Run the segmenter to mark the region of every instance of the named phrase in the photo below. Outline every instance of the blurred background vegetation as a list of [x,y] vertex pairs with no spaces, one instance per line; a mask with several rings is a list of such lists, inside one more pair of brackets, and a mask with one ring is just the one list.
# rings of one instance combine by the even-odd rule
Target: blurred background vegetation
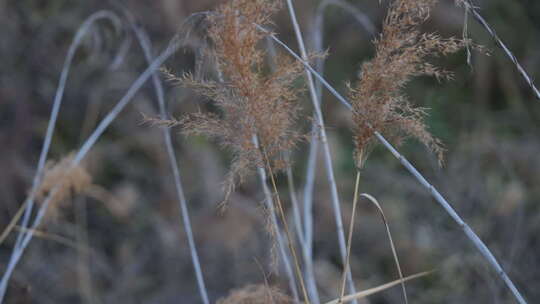
[[[40,228],[51,236],[62,236],[63,243],[44,237],[34,239],[15,273],[8,291],[8,303],[200,303],[164,148],[158,128],[142,124],[142,114],[155,115],[154,94],[149,83],[100,140],[86,163],[96,185],[94,195],[74,198],[70,206]],[[469,21],[470,38],[491,50],[491,57],[474,52],[471,66],[467,65],[465,52],[435,61],[455,73],[455,81],[440,83],[430,78],[418,78],[406,88],[412,102],[430,108],[429,127],[446,145],[445,167],[439,169],[436,158],[415,142],[406,143],[400,150],[448,197],[456,209],[487,244],[531,303],[540,298],[540,204],[540,105],[514,67],[473,19]],[[42,0],[0,0],[0,227],[5,227],[25,198],[35,170],[61,68],[74,33],[87,16],[100,9],[127,8],[149,35],[157,51],[163,49],[188,15],[213,8],[219,0],[94,1]],[[408,283],[409,299],[415,303],[514,303],[505,287],[447,215],[388,152],[376,148],[364,171],[360,190],[378,198],[386,213],[405,275],[435,269],[434,275]],[[176,133],[175,144],[204,273],[212,302],[249,283],[264,283],[266,278],[286,290],[288,284],[282,272],[272,274],[269,237],[265,231],[265,217],[260,205],[263,198],[257,178],[252,178],[236,190],[225,213],[217,210],[223,196],[221,187],[230,157],[214,143],[201,138],[186,138]],[[99,24],[75,58],[50,156],[57,159],[78,148],[104,114],[116,103],[136,77],[147,67],[135,40],[120,65],[111,65],[129,32],[116,35],[109,24]],[[540,75],[540,2],[533,0],[507,1],[475,1],[481,11],[533,78]],[[343,93],[348,81],[354,81],[361,63],[373,56],[373,38],[340,8],[330,7],[325,13],[324,46],[329,52],[325,77]],[[357,214],[351,266],[360,290],[393,280],[397,277],[383,225],[374,207],[364,203]],[[341,265],[324,169],[320,162],[315,197],[315,272],[323,300],[335,299],[340,279]],[[354,175],[349,112],[325,91],[324,107],[346,227],[349,221]],[[454,6],[453,0],[441,0],[424,30],[461,38],[464,21],[463,10]],[[177,117],[201,107],[200,98],[183,89],[166,84],[171,113]],[[379,31],[388,1],[351,0],[347,1],[367,14]],[[195,53],[186,47],[165,64],[177,74],[195,69]],[[303,29],[308,37],[319,1],[296,0]],[[285,9],[275,19],[276,33],[296,50],[296,43]],[[299,193],[304,182],[307,145],[303,144],[294,152],[294,171]],[[400,303],[400,289],[396,288],[371,297],[366,303]],[[0,248],[0,266],[7,262],[15,237],[10,237]],[[303,102],[306,116],[312,115],[307,95]],[[279,176],[284,200],[287,196],[285,178]]]

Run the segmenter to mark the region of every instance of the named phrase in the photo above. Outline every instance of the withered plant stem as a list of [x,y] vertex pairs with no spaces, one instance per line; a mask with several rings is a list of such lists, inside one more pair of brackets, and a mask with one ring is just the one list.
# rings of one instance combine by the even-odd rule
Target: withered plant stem
[[[289,256],[286,251],[283,243],[283,239],[278,224],[278,222],[274,206],[273,201],[272,193],[267,184],[267,176],[265,168],[259,166],[257,169],[261,185],[262,185],[265,198],[266,207],[268,211],[270,217],[271,223],[275,231],[275,237],[277,241],[278,249],[281,255],[285,269],[287,275],[289,280],[289,284],[295,303],[299,303],[299,297],[296,283],[294,279],[295,276],[292,271],[290,263]],[[258,137],[254,135],[253,138],[253,143],[255,147],[259,147]]]
[[[157,56],[150,66],[142,73],[138,77],[132,84],[125,94],[109,112],[79,149],[72,162],[71,167],[77,166],[86,156],[104,132],[122,111],[133,99],[136,93],[153,74],[180,46],[180,41],[176,35],[170,42],[166,49]],[[8,283],[15,268],[33,237],[33,233],[24,233],[19,235],[20,239],[20,245],[15,247],[12,252],[10,259],[0,282],[0,304],[4,302],[3,301]],[[47,197],[43,201],[30,227],[21,227],[26,228],[34,229],[39,226],[44,217],[48,207],[51,202],[53,197],[58,193],[59,186],[55,186],[49,193]],[[35,193],[31,192],[28,200],[32,200]],[[26,208],[31,211],[32,204]]]
[[276,199],[271,201],[277,206],[278,213],[283,224],[287,239],[287,243],[290,251],[293,257],[295,268],[296,275],[299,281],[300,286],[302,290],[303,296],[306,304],[310,304],[310,300],[305,285],[302,273],[300,264],[293,241],[294,240],[290,231],[285,214],[281,201],[275,180],[274,173],[269,161],[268,156],[264,147],[261,147],[265,160],[265,163],[269,174],[273,189],[274,195]]
[[[65,87],[73,59],[84,38],[94,24],[100,20],[108,20],[112,22],[118,32],[119,31],[121,22],[117,15],[110,11],[106,10],[101,10],[89,16],[79,28],[69,48],[62,70],[58,86],[56,91],[52,109],[41,151],[36,172],[34,176],[30,193],[26,199],[24,205],[25,211],[22,217],[22,221],[20,226],[24,229],[29,228],[30,220],[34,205],[34,201],[36,193],[42,181],[42,175],[47,159],[49,150],[63,98]],[[2,303],[11,274],[20,257],[24,251],[26,246],[23,241],[27,237],[32,237],[32,233],[21,230],[18,235],[8,263],[5,271],[0,282],[0,304]]]
[[[190,250],[190,254],[201,299],[204,304],[209,304],[210,302],[198,254],[190,218],[187,200],[185,196],[180,173],[179,164],[174,149],[170,128],[164,127],[162,129],[163,142],[171,169],[179,206],[183,227],[187,236],[188,244]],[[133,18],[129,18],[131,25],[136,37],[140,44],[148,64],[151,65],[154,58],[151,42],[146,33],[142,28],[137,27]],[[156,71],[152,77],[152,81],[156,96],[160,117],[163,121],[169,119],[169,115],[166,107],[163,87],[159,75]],[[132,16],[127,13],[128,17]]]
[[[344,262],[346,254],[345,234],[344,231],[340,204],[339,195],[333,169],[331,153],[326,133],[322,111],[318,100],[314,82],[312,75],[306,67],[305,72],[307,77],[307,81],[311,99],[314,109],[319,127],[320,140],[323,147],[323,153],[328,182],[331,190],[332,206],[334,213],[338,238],[338,244],[342,261]],[[292,1],[293,0],[287,0],[287,5],[301,55],[301,62],[303,63],[307,62],[308,57],[301,31],[296,15]],[[356,290],[350,270],[347,274],[349,285],[349,289],[351,293],[355,293]],[[353,304],[357,304],[357,300],[353,300]],[[316,288],[316,286],[309,286],[312,288]],[[317,298],[315,301],[319,302]]]
[[504,53],[512,62],[522,77],[527,83],[531,89],[536,99],[540,101],[540,90],[536,86],[533,79],[520,63],[516,57],[503,41],[501,40],[496,32],[490,25],[482,16],[479,12],[478,7],[473,4],[471,0],[464,0],[457,3],[462,3],[464,6],[466,11],[471,12],[474,18],[489,34],[498,46],[502,49]]
[[350,266],[350,255],[352,243],[352,239],[354,227],[356,210],[358,199],[359,188],[361,173],[358,169],[356,176],[355,186],[353,200],[353,208],[351,214],[351,218],[348,233],[347,248],[346,259],[344,264],[341,282],[340,295],[338,301],[341,304],[345,293],[346,275],[349,270]]
[[19,208],[15,214],[12,218],[9,223],[0,236],[0,245],[1,245],[13,230],[16,226],[17,223],[23,214],[27,207],[31,202],[31,200],[26,200]]
[[[399,153],[394,146],[387,141],[379,132],[375,131],[374,135],[383,145],[405,168],[429,193],[435,200],[450,216],[458,225],[495,272],[505,283],[516,299],[521,304],[526,304],[527,302],[489,249],[485,244],[463,219],[459,216],[452,206],[433,185],[430,184],[426,179],[404,156]],[[270,35],[271,38],[305,66],[307,70],[319,80],[343,105],[352,110],[350,103],[340,94],[319,74],[312,68],[308,62],[304,60],[284,43],[274,35]],[[265,28],[257,27],[262,30],[267,31]]]

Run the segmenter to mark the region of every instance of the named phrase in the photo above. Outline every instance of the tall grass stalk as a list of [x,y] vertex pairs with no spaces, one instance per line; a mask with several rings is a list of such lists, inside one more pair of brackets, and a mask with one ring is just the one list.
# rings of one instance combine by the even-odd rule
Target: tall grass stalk
[[[273,235],[277,242],[278,249],[288,281],[290,290],[294,299],[295,303],[300,303],[300,299],[294,273],[292,269],[289,252],[288,254],[282,232],[279,226],[273,201],[274,201],[272,194],[267,184],[267,175],[264,167],[257,166],[256,170],[259,177],[259,180],[263,189],[263,193],[265,197],[264,203],[270,217],[271,229],[273,229]],[[220,83],[225,83],[224,74],[219,65],[216,65],[216,71],[217,77]],[[253,133],[251,140],[255,149],[260,150],[259,140],[257,136]],[[271,58],[274,58],[275,53],[271,54]],[[271,50],[275,51],[275,47]]]
[[[285,171],[287,179],[288,188],[293,212],[293,219],[296,232],[300,244],[302,248],[305,246],[305,241],[304,237],[302,216],[299,208],[299,204],[296,189],[294,182],[294,177],[292,167],[290,160],[291,159],[291,155],[290,151],[286,151],[285,159],[287,164]],[[273,72],[275,72],[275,58],[277,57],[277,53],[274,44],[271,39],[267,38],[266,41],[266,45],[271,62],[270,66]]]
[[[462,219],[453,208],[449,202],[441,195],[437,189],[426,180],[424,176],[377,131],[374,132],[376,138],[382,143],[384,147],[392,153],[407,170],[430,194],[458,225],[492,268],[505,283],[519,304],[526,304],[526,301],[517,288],[486,245]],[[342,96],[319,74],[310,66],[308,62],[304,60],[284,43],[274,35],[270,35],[271,38],[305,66],[310,72],[316,78],[344,105],[349,109],[352,109],[351,104]],[[263,28],[259,27],[260,30],[267,31]]]
[[[287,165],[285,173],[286,173],[288,187],[292,208],[293,218],[296,234],[297,235],[304,263],[304,277],[308,290],[310,299],[314,304],[319,302],[319,297],[313,267],[311,250],[307,250],[308,246],[305,234],[304,233],[304,222],[299,207],[299,203],[295,186],[293,172],[290,160],[290,152],[286,152]],[[269,56],[272,58],[272,69],[275,63],[275,59],[277,55],[273,41],[269,38],[267,38],[267,47]],[[311,222],[312,218],[310,218]]]
[[[331,191],[332,203],[337,230],[339,248],[343,264],[346,259],[346,244],[341,212],[340,201],[334,174],[330,148],[328,142],[325,129],[324,120],[316,92],[312,74],[306,69],[306,73],[309,91],[319,127],[320,140],[323,147],[323,153],[329,186]],[[297,19],[292,0],[287,0],[287,5],[299,47],[302,58],[302,62],[306,62],[308,58],[307,53],[301,31]],[[350,270],[347,273],[349,289],[351,293],[355,293],[356,291]],[[310,293],[313,293],[313,286],[310,286]],[[356,299],[352,303],[357,304]]]
[[357,205],[360,197],[364,197],[376,207],[382,219],[385,226],[387,236],[389,241],[397,271],[400,279],[402,280],[401,284],[403,297],[404,297],[405,304],[408,304],[408,299],[403,275],[397,253],[389,227],[388,222],[382,208],[376,199],[372,196],[366,193],[359,194],[359,187],[361,174],[360,170],[357,170],[354,192],[353,199],[353,207],[351,213],[351,217],[348,234],[347,247],[347,258],[342,275],[339,301],[341,303],[345,295],[346,269],[350,267],[350,256],[352,244],[352,239],[356,214]]
[[[162,127],[161,129],[169,163],[173,175],[176,192],[184,229],[186,233],[191,257],[202,302],[206,304],[210,303],[200,263],[194,238],[186,199],[182,185],[178,161],[175,154],[172,140],[170,128],[166,127]],[[161,120],[168,120],[169,116],[166,107],[163,87],[158,72],[154,72],[152,76],[152,81],[156,96]],[[146,60],[150,66],[153,60],[152,48],[150,40],[144,30],[136,26],[133,19],[130,19],[131,26],[143,50]]]
[[[76,154],[71,163],[71,168],[77,167],[85,157],[101,136],[121,112],[131,101],[135,95],[139,90],[153,74],[181,45],[181,41],[177,34],[170,42],[166,49],[162,52],[132,84],[126,93],[114,107],[99,124],[93,132],[83,144]],[[21,236],[20,245],[13,248],[13,250],[5,271],[0,282],[0,303],[2,303],[4,298],[8,283],[15,268],[32,238],[33,234],[30,232]],[[54,196],[59,190],[59,184],[49,192],[49,193],[42,203],[32,224],[29,231],[35,230],[41,223]],[[29,197],[33,197],[35,193],[30,193]]]
[[[305,184],[303,190],[304,238],[304,244],[303,251],[305,255],[306,267],[306,272],[310,271],[313,272],[312,260],[313,248],[313,195],[315,180],[315,174],[317,170],[317,157],[319,149],[319,130],[318,122],[313,121],[311,131],[312,135],[310,140],[309,147],[307,166],[305,177]],[[368,16],[355,7],[341,0],[325,0],[318,5],[312,28],[311,38],[313,51],[318,54],[323,52],[323,46],[324,14],[327,8],[333,5],[341,8],[352,15],[362,28],[372,36],[375,34],[375,28]],[[324,75],[324,70],[325,62],[324,58],[315,58],[315,64],[316,70],[322,75]],[[320,82],[316,82],[317,101],[322,104],[322,86]]]
[[[21,225],[23,229],[27,228],[34,205],[35,192],[39,188],[50,148],[58,116],[62,102],[66,84],[72,64],[73,59],[83,40],[96,22],[103,20],[109,20],[114,26],[118,33],[121,26],[121,22],[118,16],[111,11],[103,10],[90,15],[82,24],[79,28],[68,50],[63,66],[54,99],[53,106],[49,120],[40,155],[36,172],[34,176],[30,193],[24,204],[25,211]],[[20,232],[15,243],[15,248],[20,247],[24,232]]]
[[23,242],[25,234],[30,235],[33,233],[27,231],[30,219],[35,203],[35,195],[41,183],[46,162],[61,105],[72,62],[76,52],[80,46],[83,40],[95,23],[102,20],[109,20],[114,26],[118,33],[121,25],[119,17],[111,11],[103,10],[90,15],[82,24],[77,31],[68,51],[61,73],[59,83],[55,95],[52,108],[37,167],[33,180],[31,189],[27,198],[21,207],[24,209],[24,213],[19,212],[17,213],[5,232],[6,236],[22,214],[21,230],[20,228],[8,265],[0,283],[0,303],[2,302],[6,291],[7,285],[10,275],[9,266],[16,262],[16,256],[24,250],[23,246]]
[[293,214],[293,218],[295,227],[299,242],[302,247],[305,246],[305,240],[303,230],[303,225],[301,215],[299,208],[299,204],[296,192],[296,187],[294,182],[294,178],[292,168],[289,164],[286,169],[286,173],[287,181],[290,197],[292,208]]
[[292,255],[298,280],[303,294],[305,303],[310,304],[309,296],[308,296],[303,277],[299,260],[296,251],[293,238],[288,225],[287,220],[283,206],[280,199],[274,175],[268,156],[266,152],[263,147],[263,153],[266,165],[270,178],[275,195],[274,205],[277,206],[278,213],[283,223],[284,229],[287,239],[289,249]]
[[[381,216],[384,225],[391,249],[398,274],[400,279],[404,279],[399,260],[393,239],[391,234],[389,225],[386,217],[381,205],[379,203],[374,197],[366,193],[363,193],[359,196],[365,198],[374,205]],[[406,292],[405,281],[402,281],[401,285],[402,289],[402,293],[404,298],[405,303],[408,303],[407,290]]]
[[[299,300],[299,295],[290,260],[286,248],[282,234],[280,230],[276,215],[276,211],[274,207],[272,192],[271,193],[270,189],[267,184],[267,175],[264,167],[258,167],[257,171],[259,178],[263,191],[265,198],[265,204],[269,214],[272,226],[274,229],[275,236],[277,243],[279,252],[282,259],[286,274],[289,280],[289,285],[294,299],[296,303],[300,303]],[[256,148],[259,148],[259,143],[257,138],[254,134],[253,139],[253,143]]]
[[352,238],[354,229],[356,209],[357,208],[360,177],[361,176],[360,171],[357,171],[353,199],[353,205],[351,213],[351,218],[349,226],[347,245],[347,249],[346,258],[343,268],[338,303],[342,303],[345,292],[346,278],[346,274],[350,267],[350,255],[352,244]]
[[[362,29],[372,37],[376,34],[376,28],[367,15],[353,5],[341,0],[324,0],[318,5],[313,22],[311,38],[313,51],[316,53],[323,53],[323,44],[325,23],[324,20],[326,10],[331,6],[335,6],[341,8],[346,12],[353,16]],[[324,58],[317,58],[315,62],[315,69],[319,74],[324,75],[325,62]],[[316,89],[318,98],[322,103],[322,85],[318,82],[316,82]]]
[[531,77],[518,61],[516,57],[512,52],[506,45],[499,37],[494,29],[490,25],[482,16],[479,12],[478,7],[473,4],[471,0],[457,0],[457,3],[463,5],[466,11],[472,13],[474,18],[489,34],[498,46],[502,49],[504,53],[512,62],[516,67],[518,71],[529,86],[535,95],[536,99],[540,100],[540,92],[534,83],[533,79]]

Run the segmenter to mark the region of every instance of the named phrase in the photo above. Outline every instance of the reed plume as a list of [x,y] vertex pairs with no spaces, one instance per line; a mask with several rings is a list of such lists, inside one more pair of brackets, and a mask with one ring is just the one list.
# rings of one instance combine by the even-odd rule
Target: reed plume
[[[208,35],[214,47],[212,51],[215,58],[220,76],[219,81],[195,79],[192,75],[185,75],[180,80],[183,85],[212,100],[219,109],[219,113],[197,113],[186,116],[179,121],[184,133],[190,135],[203,135],[218,140],[223,146],[232,151],[234,158],[231,168],[225,183],[227,196],[234,189],[234,185],[242,181],[245,176],[254,169],[265,165],[265,154],[273,167],[281,170],[284,166],[283,152],[292,149],[301,137],[293,128],[300,107],[296,101],[299,90],[292,85],[303,71],[302,64],[282,55],[276,62],[276,68],[270,73],[265,73],[264,58],[266,54],[256,46],[269,34],[259,30],[256,26],[270,23],[270,16],[280,8],[280,1],[256,0],[233,0],[219,7],[209,18],[209,26]],[[255,135],[258,139],[259,147],[253,141]]]
[[36,197],[38,202],[42,201],[49,193],[53,193],[52,199],[47,211],[48,218],[57,216],[60,208],[64,206],[62,204],[71,195],[83,192],[91,185],[92,181],[90,174],[80,165],[72,167],[73,154],[70,154],[57,162],[50,161],[45,165],[42,182],[36,193]]
[[226,298],[218,300],[216,304],[291,304],[296,302],[276,288],[265,285],[249,285],[245,287],[234,291]]
[[417,139],[437,155],[440,163],[442,163],[444,150],[440,141],[429,132],[423,120],[426,115],[425,108],[413,106],[402,90],[412,78],[422,75],[434,76],[439,80],[452,78],[452,73],[428,63],[426,58],[450,54],[458,51],[466,45],[466,41],[453,38],[445,39],[434,33],[421,33],[419,26],[429,18],[430,11],[438,0],[396,0],[391,3],[379,38],[374,41],[376,54],[372,60],[363,64],[360,72],[359,79],[355,87],[350,89],[350,98],[352,102],[354,125],[355,157],[359,168],[363,165],[373,143],[375,131],[386,133],[394,138],[397,143],[408,137],[412,137]]

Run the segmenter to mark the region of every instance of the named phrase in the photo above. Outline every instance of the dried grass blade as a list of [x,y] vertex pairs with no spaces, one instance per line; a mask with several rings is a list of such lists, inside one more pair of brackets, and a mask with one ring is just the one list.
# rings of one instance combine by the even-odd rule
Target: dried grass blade
[[[346,303],[358,299],[365,298],[371,295],[381,292],[385,290],[393,287],[404,282],[426,276],[432,273],[432,271],[428,271],[426,272],[422,272],[414,275],[408,276],[402,279],[396,280],[376,287],[372,288],[350,295],[346,296],[342,299],[342,303]],[[340,304],[339,299],[331,301],[324,304]]]
[[13,216],[8,225],[4,230],[0,236],[0,245],[2,244],[9,235],[14,228],[15,228],[18,221],[29,204],[31,200],[26,200],[20,207],[14,216]]
[[[35,237],[56,242],[58,243],[74,249],[80,250],[82,248],[76,242],[66,237],[50,233],[36,229],[31,229],[23,228],[19,226],[15,226],[14,229],[25,233],[32,233]],[[89,249],[85,248],[81,250],[88,251],[88,250]]]
[[[401,268],[399,260],[392,236],[390,230],[389,225],[383,210],[377,199],[370,195],[371,194],[363,193],[359,195],[364,197],[376,207],[382,219],[385,226],[387,235],[391,248],[394,260],[400,279],[402,280],[404,279]],[[406,304],[408,304],[408,300],[407,293],[405,285],[405,281],[401,282],[403,296]]]

